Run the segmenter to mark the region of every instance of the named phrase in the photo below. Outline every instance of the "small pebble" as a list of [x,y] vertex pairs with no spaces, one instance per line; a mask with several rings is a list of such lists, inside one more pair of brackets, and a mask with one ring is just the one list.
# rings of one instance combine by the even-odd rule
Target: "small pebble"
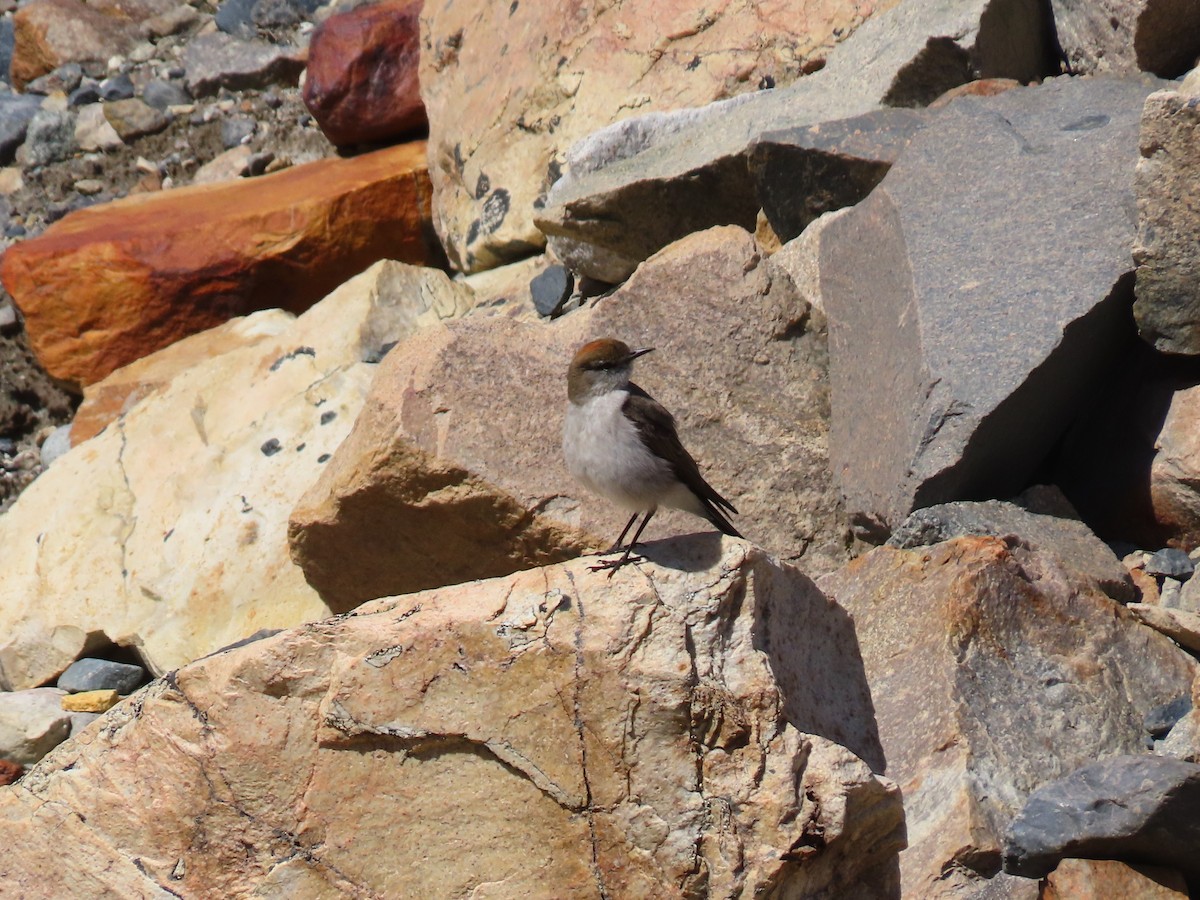
[[102,80],[99,86],[99,90],[101,99],[108,102],[133,98],[135,91],[133,83],[128,74],[119,74]]
[[1146,563],[1145,569],[1149,574],[1185,580],[1191,577],[1195,567],[1194,563],[1185,551],[1175,548],[1165,548],[1153,553]]
[[80,193],[89,196],[100,193],[104,189],[104,185],[100,180],[94,179],[80,179],[74,183],[73,188]]
[[83,712],[102,713],[116,705],[120,699],[118,693],[113,690],[94,690],[79,693],[66,695],[61,698],[62,709],[69,712]]
[[1153,708],[1144,717],[1143,726],[1152,738],[1160,738],[1166,735],[1181,718],[1191,711],[1192,707],[1191,699],[1189,694],[1182,694],[1173,700]]
[[101,96],[99,85],[95,82],[89,80],[71,92],[68,97],[68,107],[77,107],[89,105],[101,101]]
[[283,449],[280,441],[276,438],[272,438],[262,444],[260,449],[264,456],[270,457],[278,453]]

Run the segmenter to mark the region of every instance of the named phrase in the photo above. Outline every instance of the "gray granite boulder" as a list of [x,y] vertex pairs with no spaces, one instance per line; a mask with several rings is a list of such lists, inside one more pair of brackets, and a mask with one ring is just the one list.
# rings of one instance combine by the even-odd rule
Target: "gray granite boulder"
[[1163,82],[1145,77],[1050,80],[1038,87],[1018,88],[993,97],[957,99],[916,136],[880,185],[866,200],[825,229],[821,242],[821,289],[831,327],[832,462],[841,479],[853,525],[863,536],[882,538],[914,509],[957,499],[1013,496],[1025,487],[1129,334],[1134,166],[1141,109],[1146,96]]
[[263,88],[273,84],[295,85],[305,65],[304,54],[295,47],[269,44],[261,41],[239,40],[221,32],[194,37],[188,44],[184,54],[187,88],[195,98],[217,93],[220,88],[235,90]]
[[1153,93],[1146,101],[1141,123],[1141,157],[1135,175],[1138,201],[1138,233],[1134,256],[1137,265],[1134,312],[1141,336],[1161,352],[1194,355],[1200,354],[1200,204],[1196,201],[1200,180],[1200,97],[1173,90]]
[[90,658],[82,658],[71,664],[57,679],[57,687],[70,693],[105,689],[114,690],[123,696],[132,693],[146,678],[147,672],[140,666],[102,659]]
[[1051,69],[1047,22],[1042,5],[1032,0],[909,0],[868,20],[831,53],[826,67],[782,89],[741,96],[704,107],[625,119],[578,142],[567,154],[567,174],[555,183],[535,220],[556,255],[575,272],[607,282],[623,281],[642,260],[690,232],[721,224],[736,224],[752,230],[759,205],[747,166],[747,151],[754,140],[767,132],[853,117],[886,106],[917,106],[929,103],[946,90],[977,77],[1011,77],[1026,81],[1038,78]]
[[1028,877],[1044,877],[1064,857],[1110,859],[1167,866],[1183,873],[1193,883],[1200,877],[1200,764],[1155,756],[1120,756],[1091,763],[1035,791],[1007,831],[1004,854],[1004,870]]
[[15,153],[25,139],[30,122],[40,109],[41,97],[10,94],[0,94],[0,163],[5,164],[12,162]]

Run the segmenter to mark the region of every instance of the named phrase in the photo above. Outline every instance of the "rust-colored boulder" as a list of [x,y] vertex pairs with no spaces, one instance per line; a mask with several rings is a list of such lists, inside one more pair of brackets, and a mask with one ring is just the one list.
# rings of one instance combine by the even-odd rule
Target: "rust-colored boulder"
[[425,109],[419,93],[418,66],[420,51],[419,16],[424,0],[387,0],[330,17],[316,30],[311,41],[303,99],[329,141],[340,146],[394,139],[427,127]]
[[255,310],[276,307],[301,313],[339,284],[382,258],[429,265],[441,257],[430,227],[429,192],[424,143],[412,143],[348,159],[324,159],[265,177],[139,196],[74,212],[34,239],[9,248],[0,266],[0,278],[23,312],[31,344],[48,373],[84,385],[181,338]]

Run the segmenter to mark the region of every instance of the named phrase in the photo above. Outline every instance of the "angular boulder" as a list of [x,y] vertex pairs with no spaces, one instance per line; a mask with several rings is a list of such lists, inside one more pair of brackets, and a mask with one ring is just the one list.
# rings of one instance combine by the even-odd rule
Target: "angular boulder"
[[1038,900],[1108,900],[1115,897],[1137,898],[1141,900],[1184,900],[1189,896],[1186,882],[1178,871],[1156,866],[1132,865],[1113,860],[1096,860],[1064,859],[1045,879],[1045,886]]
[[834,44],[856,28],[871,11],[896,5],[894,0],[868,6],[836,0],[802,16],[783,15],[769,5],[699,7],[651,0],[633,0],[616,5],[578,6],[567,16],[553,0],[493,4],[427,3],[422,13],[421,92],[429,117],[435,220],[452,264],[462,271],[477,271],[528,255],[546,240],[532,220],[562,168],[566,148],[592,131],[631,114],[701,105],[771,85],[789,84],[823,59]]
[[188,89],[195,98],[215,94],[222,88],[233,90],[258,89],[274,84],[295,85],[305,66],[305,52],[295,47],[280,45],[254,40],[240,40],[223,33],[215,32],[196,36],[188,42],[184,56]]
[[[769,132],[856,117],[884,106],[916,106],[930,103],[950,88],[978,77],[1009,76],[1028,82],[1050,71],[1045,11],[1032,0],[974,0],[957,3],[909,1],[876,13],[833,50],[825,67],[787,87],[675,113],[646,115],[614,124],[570,147],[565,175],[555,183],[536,219],[556,255],[576,272],[604,281],[621,282],[642,260],[687,233],[723,223],[752,228],[757,210],[763,205],[747,168],[747,151],[756,138]],[[811,179],[800,182],[803,190],[822,190]],[[794,205],[820,201],[795,198]]]
[[398,138],[428,127],[419,89],[418,70],[420,48],[419,21],[422,0],[387,0],[332,15],[316,29],[311,39],[302,99],[331,143],[341,146]]
[[[172,346],[143,368],[144,380],[113,387],[105,428],[58,459],[0,519],[0,542],[5,548],[5,575],[0,581],[0,687],[23,688],[45,683],[90,649],[113,643],[134,648],[155,675],[265,628],[285,627],[324,617],[329,611],[288,558],[286,516],[351,428],[377,367],[363,359],[378,357],[380,317],[399,323],[399,317],[381,308],[408,305],[415,324],[447,312],[430,308],[420,291],[395,293],[388,289],[389,263],[382,263],[343,286],[297,319],[280,310],[259,312],[227,327],[238,332],[227,352],[210,357],[188,344]],[[30,603],[33,597],[54,597],[54,603]],[[387,340],[405,336],[399,326]]]
[[[838,744],[795,727],[775,678],[785,666],[797,682],[823,675],[801,652],[772,658],[759,647],[777,625],[787,629],[812,582],[743,542],[698,538],[669,542],[656,564],[608,576],[588,571],[587,561],[368,604],[353,614],[277,635],[191,664],[124,703],[0,795],[6,842],[0,872],[13,889],[62,896],[192,894],[591,897],[895,896],[895,853],[903,844],[903,813],[895,787]],[[844,615],[823,599],[809,609],[826,620]]]
[[[846,534],[827,468],[824,334],[785,273],[761,255],[749,233],[726,227],[698,234],[665,250],[611,297],[546,324],[496,317],[470,319],[422,332],[388,352],[353,432],[291,516],[292,551],[309,581],[337,612],[369,598],[511,572],[611,545],[628,513],[586,493],[567,473],[560,451],[566,368],[575,350],[587,341],[608,334],[658,351],[639,364],[635,380],[676,414],[682,438],[713,485],[738,507],[741,532],[782,558],[799,561],[812,573],[828,571],[846,560]],[[652,522],[645,539],[709,529],[707,522],[665,509]],[[698,298],[704,298],[703,315],[696,315]]]
[[1200,879],[1200,862],[1194,850],[1200,843],[1200,764],[1160,757],[1123,755],[1090,763],[1036,790],[1013,821],[1006,836],[1004,864],[1006,871],[1038,878],[1052,870],[1063,857],[1114,859],[1162,866],[1180,871],[1190,880]]
[[1071,72],[1078,74],[1150,72],[1165,78],[1176,78],[1193,66],[1200,55],[1200,4],[1186,0],[1050,0],[1057,38]]
[[917,550],[875,549],[817,585],[853,618],[874,705],[888,776],[898,782],[904,795],[910,847],[900,855],[903,895],[929,899],[983,895],[1000,866],[1004,829],[1034,790],[1099,756],[1139,752],[1144,743],[1143,719],[1149,710],[1172,699],[1190,687],[1198,664],[1169,640],[1136,622],[1122,607],[1078,578],[1052,555],[992,537],[965,537]]
[[10,247],[0,264],[0,278],[23,312],[31,344],[48,373],[87,386],[118,368],[182,338],[254,310],[275,307],[300,313],[344,281],[385,257],[422,265],[441,258],[429,225],[429,194],[424,145],[418,142],[347,159],[322,160],[251,180],[157,192],[80,210],[63,218],[38,237]]
[[1131,300],[1132,176],[1141,108],[1147,94],[1162,84],[1157,79],[1101,77],[1090,79],[1056,79],[989,98],[960,97],[912,139],[905,153],[867,200],[826,228],[821,237],[821,290],[830,322],[833,466],[841,477],[849,514],[858,532],[875,540],[885,535],[916,508],[958,499],[1013,496],[1025,487],[1124,346]]
[[1200,181],[1200,93],[1191,95],[1177,91],[1161,91],[1147,97],[1141,123],[1140,156],[1135,177],[1138,200],[1138,235],[1133,257],[1137,263],[1134,314],[1141,336],[1162,353],[1200,355],[1200,207],[1195,198],[1195,187]]

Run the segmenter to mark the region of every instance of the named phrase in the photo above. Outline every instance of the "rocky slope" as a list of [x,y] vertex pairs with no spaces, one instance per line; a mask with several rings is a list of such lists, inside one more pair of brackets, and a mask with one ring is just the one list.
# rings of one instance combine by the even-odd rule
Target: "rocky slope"
[[[1199,781],[1200,495],[1199,213],[1189,189],[1200,169],[1200,11],[1161,0],[1112,5],[1017,0],[734,2],[709,10],[645,0],[594,6],[281,0],[29,0],[0,9],[0,189],[6,221],[0,281],[0,758],[1,882],[56,896],[933,897],[1182,897],[1200,890],[1195,793]],[[633,564],[610,574],[584,555],[611,543],[625,516],[571,481],[558,451],[566,360],[585,340],[608,335],[658,351],[638,362],[637,381],[671,408],[705,475],[736,505],[745,542],[707,533],[683,512],[656,515]]]

